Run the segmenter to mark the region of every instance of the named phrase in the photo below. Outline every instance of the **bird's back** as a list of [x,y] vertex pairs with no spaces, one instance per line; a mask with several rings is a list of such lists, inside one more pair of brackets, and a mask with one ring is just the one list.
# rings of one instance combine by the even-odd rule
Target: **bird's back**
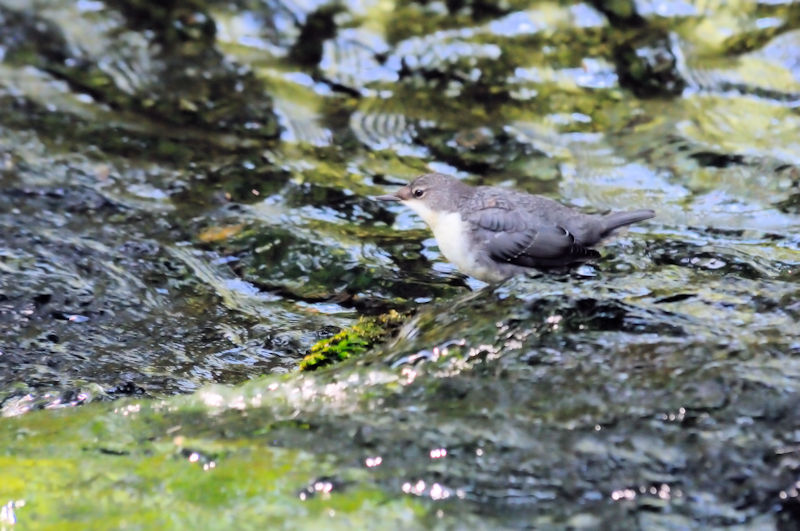
[[615,229],[625,225],[651,218],[655,213],[651,210],[640,210],[632,212],[622,212],[600,215],[585,214],[546,197],[498,187],[483,186],[474,188],[475,192],[465,198],[464,211],[469,212],[472,218],[491,219],[496,225],[498,230],[535,230],[541,227],[562,227],[574,236],[577,243],[586,246],[593,245],[610,234]]

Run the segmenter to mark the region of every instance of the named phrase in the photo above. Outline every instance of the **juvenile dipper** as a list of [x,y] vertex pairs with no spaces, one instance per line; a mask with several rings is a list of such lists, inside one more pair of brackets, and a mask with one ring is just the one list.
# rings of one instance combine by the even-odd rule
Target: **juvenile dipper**
[[590,248],[611,234],[615,229],[654,217],[654,210],[639,210],[598,215],[585,214],[544,197],[498,187],[470,186],[449,175],[432,172],[419,177],[393,194],[383,195],[375,198],[384,201],[399,201],[419,214],[432,230],[441,253],[462,272],[478,279],[489,282],[500,281],[517,274],[528,272],[533,268],[548,268],[580,263],[599,256],[598,252]]

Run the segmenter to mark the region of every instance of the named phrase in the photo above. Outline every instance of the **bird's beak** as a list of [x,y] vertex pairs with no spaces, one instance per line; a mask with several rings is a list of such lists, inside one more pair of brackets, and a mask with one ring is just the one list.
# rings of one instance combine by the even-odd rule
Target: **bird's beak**
[[407,185],[402,187],[393,194],[388,194],[374,197],[374,199],[382,201],[402,201],[410,199],[412,196],[410,186]]
[[387,194],[385,195],[375,196],[374,198],[375,200],[384,201],[401,201],[401,200],[397,195],[393,194]]

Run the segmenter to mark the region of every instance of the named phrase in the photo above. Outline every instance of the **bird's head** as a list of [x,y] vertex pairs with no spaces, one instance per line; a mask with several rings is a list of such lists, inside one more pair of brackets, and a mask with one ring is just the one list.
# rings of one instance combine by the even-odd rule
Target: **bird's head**
[[471,188],[453,176],[437,173],[423,174],[394,193],[375,197],[375,199],[385,201],[399,201],[419,214],[431,227],[440,214],[457,211],[459,202]]

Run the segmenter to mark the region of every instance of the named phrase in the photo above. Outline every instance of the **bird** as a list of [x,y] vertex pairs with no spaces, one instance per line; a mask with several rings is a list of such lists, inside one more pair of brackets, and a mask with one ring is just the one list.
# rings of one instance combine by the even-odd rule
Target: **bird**
[[546,197],[494,186],[471,186],[450,175],[439,173],[428,173],[418,177],[392,194],[376,196],[377,200],[399,202],[415,211],[431,229],[442,254],[464,274],[489,283],[500,282],[519,274],[579,264],[600,257],[599,253],[592,248],[619,228],[655,217],[655,211],[643,209],[598,215],[584,213]]

